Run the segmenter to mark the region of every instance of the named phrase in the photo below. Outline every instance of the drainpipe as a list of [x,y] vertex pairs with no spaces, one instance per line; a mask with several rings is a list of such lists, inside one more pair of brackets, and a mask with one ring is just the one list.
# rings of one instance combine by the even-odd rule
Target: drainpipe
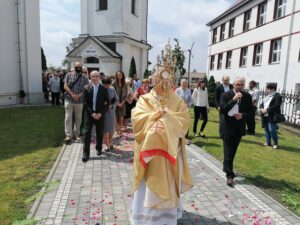
[[17,14],[17,35],[18,57],[19,76],[20,84],[19,82],[19,87],[20,91],[24,89],[23,84],[23,78],[21,60],[21,36],[20,18],[19,10],[20,4],[20,0],[16,0]]
[[284,77],[283,92],[285,92],[286,91],[287,81],[289,69],[289,64],[290,56],[291,46],[292,36],[294,21],[295,14],[296,0],[294,0],[293,3],[292,13],[291,18],[290,29],[289,34],[288,45],[286,61]]

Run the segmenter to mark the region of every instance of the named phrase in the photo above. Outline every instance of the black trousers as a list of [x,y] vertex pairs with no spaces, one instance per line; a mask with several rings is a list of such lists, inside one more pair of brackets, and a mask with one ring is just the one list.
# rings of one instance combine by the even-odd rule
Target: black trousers
[[207,123],[208,119],[207,107],[201,107],[195,106],[194,109],[194,118],[195,116],[194,120],[193,131],[195,133],[197,133],[197,129],[198,121],[200,117],[200,114],[203,120],[203,122],[201,126],[200,132],[203,132]]
[[59,105],[59,97],[60,93],[58,92],[59,93],[53,92],[51,92],[52,104],[52,105],[57,104],[55,105]]
[[228,135],[224,134],[223,137],[224,155],[223,170],[226,174],[226,177],[229,178],[234,178],[235,176],[234,172],[233,171],[233,164],[234,158],[238,148],[242,136],[239,134]]
[[101,152],[102,150],[103,135],[104,125],[105,118],[103,117],[99,120],[94,120],[93,118],[89,117],[88,118],[85,124],[86,131],[84,139],[84,143],[83,154],[85,156],[89,156],[90,154],[90,148],[91,136],[93,125],[95,125],[96,129],[96,149]]
[[252,107],[251,112],[247,114],[247,129],[249,134],[255,134],[255,130],[256,124],[255,118],[257,107],[253,106]]

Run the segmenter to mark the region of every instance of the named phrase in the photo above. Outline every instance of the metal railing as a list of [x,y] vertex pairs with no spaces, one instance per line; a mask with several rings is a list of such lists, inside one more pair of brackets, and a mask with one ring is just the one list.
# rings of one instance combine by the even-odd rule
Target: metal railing
[[[282,101],[281,110],[284,115],[285,115],[286,119],[285,125],[286,124],[295,127],[299,129],[300,129],[300,95],[293,92],[294,91],[288,92],[282,91],[278,91],[278,93],[280,93],[282,97]],[[259,103],[261,103],[264,98],[268,95],[266,91],[267,90],[261,90],[260,93],[260,98]]]

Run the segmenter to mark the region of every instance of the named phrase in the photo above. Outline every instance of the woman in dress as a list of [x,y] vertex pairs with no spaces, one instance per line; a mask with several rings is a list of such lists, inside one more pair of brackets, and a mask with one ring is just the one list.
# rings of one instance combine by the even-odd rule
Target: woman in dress
[[126,108],[125,125],[125,130],[127,130],[128,119],[129,121],[131,117],[131,110],[135,107],[136,103],[136,101],[134,97],[135,89],[135,88],[132,77],[131,79],[130,77],[126,82],[128,90],[128,92],[126,100]]
[[127,96],[128,91],[127,86],[125,80],[125,76],[123,72],[121,71],[120,71],[116,73],[115,84],[114,82],[114,87],[117,93],[119,100],[119,102],[116,108],[116,123],[117,121],[116,129],[119,136],[122,136],[122,126],[124,126],[124,118],[126,114],[126,104],[125,104]]
[[115,114],[116,106],[118,105],[119,101],[119,99],[114,87],[111,86],[112,81],[111,80],[111,79],[107,77],[102,80],[103,86],[108,89],[109,100],[110,102],[110,106],[108,110],[105,114],[104,133],[104,143],[106,144],[107,148],[106,152],[113,149],[113,136],[115,128],[115,123],[116,119],[115,118]]

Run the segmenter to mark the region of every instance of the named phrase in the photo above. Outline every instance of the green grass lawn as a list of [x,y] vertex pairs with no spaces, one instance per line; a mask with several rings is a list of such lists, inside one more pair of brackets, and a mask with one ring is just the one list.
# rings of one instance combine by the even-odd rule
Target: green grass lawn
[[40,184],[44,181],[60,150],[62,145],[62,140],[64,137],[64,110],[60,107],[26,107],[24,108],[2,109],[0,111],[0,204],[0,224],[4,225],[10,224],[15,221],[25,219],[30,208],[31,202],[25,201],[30,197],[37,193],[41,188]]
[[[234,165],[236,170],[250,182],[254,184],[279,201],[299,215],[300,215],[300,138],[294,134],[279,128],[279,142],[280,150],[273,150],[272,148],[262,146],[265,142],[264,133],[259,121],[257,121],[257,132],[256,136],[244,136],[236,154]],[[190,136],[195,144],[204,148],[203,149],[221,161],[223,161],[223,143],[219,136],[219,116],[217,110],[213,109],[208,115],[209,119],[205,132],[207,138],[193,137],[192,132],[192,127],[194,116],[193,110],[191,110],[191,117]],[[199,121],[198,126],[198,130],[200,129],[202,121]]]

